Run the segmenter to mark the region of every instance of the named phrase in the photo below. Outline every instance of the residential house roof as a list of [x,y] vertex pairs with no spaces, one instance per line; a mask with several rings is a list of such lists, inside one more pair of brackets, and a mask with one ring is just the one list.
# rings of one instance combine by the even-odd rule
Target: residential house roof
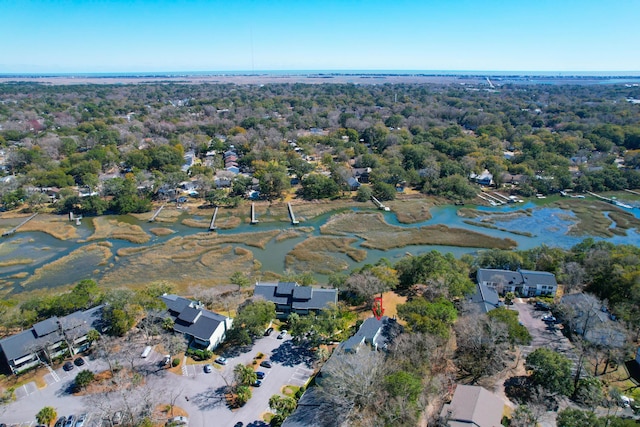
[[224,323],[227,318],[224,316],[204,309],[200,303],[174,294],[165,294],[160,297],[167,306],[170,315],[174,321],[173,327],[175,331],[187,334],[204,341],[209,340],[221,323]]
[[377,349],[380,348],[384,348],[390,338],[389,329],[395,321],[385,316],[378,319],[371,317],[365,320],[355,334],[344,342],[340,344],[340,349],[346,352],[356,352],[362,344],[368,344]]
[[58,322],[58,318],[55,316],[37,323],[33,325],[33,329],[35,333],[36,337],[42,337],[50,334],[58,330],[59,326]]
[[470,297],[469,301],[478,307],[482,313],[486,313],[502,305],[500,301],[497,291],[493,288],[489,287],[482,283],[478,283],[476,286],[476,292]]
[[524,284],[529,285],[546,285],[557,286],[557,282],[555,277],[552,273],[540,271],[522,270],[515,271],[496,269],[478,269],[477,274],[477,280],[479,283],[486,282],[501,282],[506,285],[520,285]]
[[254,291],[254,295],[262,297],[269,301],[271,301],[278,305],[287,305],[294,309],[311,309],[318,310],[327,306],[327,304],[337,302],[337,289],[328,289],[300,286],[294,282],[279,282],[277,283],[257,283]]
[[0,340],[0,350],[4,353],[7,360],[13,360],[30,354],[42,347],[56,343],[63,339],[62,331],[67,332],[72,332],[75,337],[83,335],[90,329],[96,328],[101,319],[101,310],[105,306],[101,305],[85,311],[77,311],[61,318],[53,317],[37,323],[27,330]]
[[190,305],[192,301],[174,294],[165,294],[159,297],[165,304],[170,312],[176,313],[176,315],[181,312]]
[[441,418],[448,420],[447,425],[453,427],[473,425],[479,427],[500,427],[504,408],[504,401],[492,393],[480,386],[461,385],[457,385],[452,401],[448,404],[445,404],[441,412]]

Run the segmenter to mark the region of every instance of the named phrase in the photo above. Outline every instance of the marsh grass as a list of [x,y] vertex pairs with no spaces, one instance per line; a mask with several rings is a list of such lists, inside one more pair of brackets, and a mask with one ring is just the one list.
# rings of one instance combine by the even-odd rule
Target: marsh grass
[[286,240],[302,236],[306,233],[310,233],[315,229],[312,227],[299,227],[301,228],[283,230],[275,239],[276,242],[280,242]]
[[40,214],[19,228],[19,232],[26,231],[37,231],[46,233],[60,240],[66,240],[78,238],[79,236],[75,227],[73,224],[69,222],[67,216],[47,215]]
[[497,230],[510,233],[515,235],[519,235],[529,237],[535,237],[532,233],[515,230],[510,230],[493,225],[493,224],[481,221],[464,220],[462,221],[466,224],[484,228]]
[[285,262],[286,267],[298,271],[310,271],[321,274],[328,274],[347,269],[349,264],[344,260],[337,258],[335,254],[344,254],[357,262],[363,261],[368,256],[365,250],[353,248],[351,245],[359,240],[357,238],[349,237],[336,237],[320,236],[318,237],[311,237],[296,245],[291,252],[286,255]]
[[434,205],[424,198],[412,199],[404,198],[406,199],[398,199],[386,203],[395,214],[399,222],[408,224],[420,222],[428,220],[432,218],[430,210]]
[[126,223],[106,217],[97,217],[93,219],[94,228],[95,228],[94,234],[87,239],[89,241],[101,239],[118,239],[128,241],[134,243],[145,243],[149,241],[150,237],[140,226]]
[[387,250],[412,245],[440,245],[464,247],[475,247],[509,249],[516,246],[516,242],[510,239],[502,239],[485,235],[477,232],[455,228],[450,228],[441,224],[408,229],[391,225],[385,222],[382,213],[350,212],[332,217],[321,229],[322,234],[344,235],[353,233],[366,241],[360,246],[374,249]]
[[610,227],[612,226],[612,220],[604,216],[604,212],[610,212],[610,216],[614,221],[618,219],[622,220],[618,226],[621,230],[625,230],[625,225],[629,225],[633,223],[640,223],[637,219],[632,220],[629,216],[631,215],[608,203],[596,200],[574,199],[563,199],[555,202],[554,205],[562,209],[569,210],[573,212],[578,219],[577,223],[571,227],[568,234],[578,236],[587,234],[600,237],[613,237],[614,233]]
[[185,290],[195,285],[209,286],[219,284],[228,283],[230,272],[237,271],[251,272],[259,270],[261,266],[255,259],[251,250],[234,245],[240,244],[250,246],[263,247],[278,234],[278,230],[256,233],[242,233],[230,235],[220,235],[216,233],[200,233],[193,235],[173,238],[161,244],[138,248],[127,248],[118,250],[118,256],[123,258],[111,269],[104,274],[101,283],[107,286],[127,283],[134,287],[160,280],[165,280],[173,284],[179,290]]
[[4,261],[0,261],[0,268],[7,267],[9,267],[19,265],[26,265],[30,264],[34,262],[34,260],[29,258],[15,258],[17,259],[12,259]]
[[174,231],[168,228],[160,227],[156,228],[151,228],[149,231],[153,234],[157,236],[166,236],[175,233]]
[[[109,248],[95,244],[91,244],[80,247],[67,255],[36,269],[33,274],[21,284],[25,287],[37,281],[44,279],[50,274],[58,274],[62,271],[72,269],[74,265],[86,262],[92,265],[99,265],[108,261],[112,254]],[[94,260],[98,256],[98,263]]]

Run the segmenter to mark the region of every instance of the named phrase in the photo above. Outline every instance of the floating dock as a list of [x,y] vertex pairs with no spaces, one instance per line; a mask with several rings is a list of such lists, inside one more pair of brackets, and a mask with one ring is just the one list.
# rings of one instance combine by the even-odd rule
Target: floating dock
[[251,205],[251,224],[257,224],[259,221],[256,219],[255,214],[255,206],[253,202]]
[[154,222],[156,218],[160,213],[165,206],[166,205],[166,201],[164,204],[159,207],[159,208],[149,220],[148,222]]
[[378,209],[386,211],[390,211],[390,208],[381,203],[379,200],[372,195],[371,198],[371,199]]
[[210,224],[209,229],[210,231],[214,231],[217,230],[217,226],[215,226],[215,222],[218,211],[218,207],[215,207]]
[[300,223],[299,222],[298,219],[297,221],[294,214],[290,203],[288,201],[287,205],[292,225],[296,225]]
[[37,213],[34,214],[13,228],[3,233],[2,236],[8,236],[13,234],[22,226],[28,222],[36,216],[37,216]]

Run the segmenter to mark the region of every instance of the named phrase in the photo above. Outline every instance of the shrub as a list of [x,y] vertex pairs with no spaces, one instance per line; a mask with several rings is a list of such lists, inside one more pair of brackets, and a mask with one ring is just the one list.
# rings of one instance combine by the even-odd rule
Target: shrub
[[187,355],[191,357],[195,360],[201,361],[210,359],[213,355],[213,352],[209,350],[192,349],[188,349],[186,353]]
[[172,361],[172,367],[177,367],[181,362],[179,358],[174,358]]

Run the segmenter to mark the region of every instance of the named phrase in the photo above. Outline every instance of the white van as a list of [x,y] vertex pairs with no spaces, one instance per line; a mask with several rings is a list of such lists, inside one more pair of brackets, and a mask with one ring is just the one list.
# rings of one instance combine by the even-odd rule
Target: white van
[[146,358],[150,354],[152,350],[152,346],[146,346],[144,350],[141,355],[142,358]]

